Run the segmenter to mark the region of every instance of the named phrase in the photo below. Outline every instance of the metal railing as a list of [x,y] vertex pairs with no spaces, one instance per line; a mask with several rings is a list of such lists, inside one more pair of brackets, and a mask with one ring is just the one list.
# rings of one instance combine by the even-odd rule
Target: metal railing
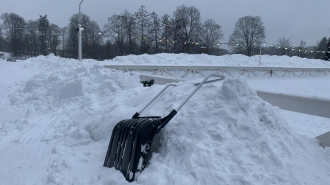
[[220,74],[226,76],[235,76],[239,75],[249,77],[286,77],[290,76],[292,77],[315,76],[328,76],[330,73],[330,68],[297,68],[275,67],[242,67],[220,66],[162,66],[140,65],[104,65],[105,68],[121,70],[126,72],[135,71],[141,71],[149,73],[153,75],[169,76],[173,77],[174,74],[177,74],[179,78],[184,78],[190,75],[194,77],[195,75],[204,76],[213,73]]

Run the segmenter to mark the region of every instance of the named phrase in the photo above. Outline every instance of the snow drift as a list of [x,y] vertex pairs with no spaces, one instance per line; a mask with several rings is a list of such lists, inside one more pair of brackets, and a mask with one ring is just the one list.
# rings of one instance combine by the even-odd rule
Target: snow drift
[[[276,109],[256,96],[256,92],[249,88],[244,80],[239,79],[228,79],[222,84],[215,84],[203,86],[192,99],[192,101],[187,103],[174,119],[169,123],[159,138],[159,147],[153,155],[149,166],[138,178],[137,184],[305,184],[326,184],[330,179],[326,178],[330,165],[323,165],[325,161],[318,161],[313,157],[326,155],[329,163],[329,158],[322,148],[318,146],[317,142],[295,134],[281,117]],[[163,113],[168,113],[172,107],[176,107],[189,93],[193,89],[192,85],[183,84],[181,86],[174,88],[167,93],[151,108]],[[150,110],[150,113],[144,115],[154,115],[155,110]],[[115,180],[115,176],[106,178]],[[141,94],[137,99],[143,98]]]
[[[149,55],[145,54],[141,55],[119,56],[111,60],[103,62],[110,65],[158,65],[199,66],[225,66],[248,67],[255,67],[259,66],[259,55],[248,57],[243,55],[237,54],[231,55],[215,56],[204,54],[172,54],[160,53],[162,54]],[[312,59],[302,58],[295,56],[291,57],[287,56],[276,56],[262,55],[260,65],[262,67],[282,67],[311,68],[315,68],[330,67],[330,63],[326,61],[317,59]]]
[[[102,167],[112,129],[121,120],[129,118],[162,89],[164,85],[154,85],[150,87],[142,87],[136,74],[104,69],[102,63],[90,60],[78,61],[51,56],[39,57],[16,63],[0,63],[8,69],[15,65],[15,74],[10,78],[10,70],[0,72],[11,80],[11,84],[1,79],[1,87],[8,91],[1,92],[0,117],[0,154],[1,171],[0,184],[156,184],[261,184],[330,184],[330,150],[319,146],[317,140],[296,134],[282,117],[278,109],[261,100],[242,77],[229,78],[224,81],[204,85],[184,106],[155,139],[153,147],[153,154],[149,164],[133,183],[128,183],[118,170]],[[178,83],[176,87],[170,88],[142,114],[165,116],[183,100],[194,88],[193,83],[203,79],[196,79]],[[163,55],[166,62],[176,55]],[[132,60],[133,56],[128,56],[126,60]],[[120,58],[125,62],[125,56]]]

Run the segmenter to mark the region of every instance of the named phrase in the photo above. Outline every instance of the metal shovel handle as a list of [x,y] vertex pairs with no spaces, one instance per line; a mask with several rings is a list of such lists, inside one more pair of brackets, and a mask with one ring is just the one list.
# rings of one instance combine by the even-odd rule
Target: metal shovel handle
[[[223,80],[225,77],[221,75],[212,74],[208,76],[200,83],[195,83],[194,85],[199,87],[194,88],[196,89],[185,99],[185,100],[177,109],[177,111],[187,102],[200,87],[204,84],[213,82]],[[141,111],[135,113],[132,118],[136,118],[149,106],[169,87],[172,86],[174,86],[175,88],[176,84],[169,84],[163,88],[150,102],[141,109]],[[207,81],[211,76],[215,76],[220,78],[218,79],[216,79]]]
[[172,86],[176,86],[176,84],[167,84],[169,85],[165,86],[165,88],[161,89],[163,90],[159,92],[146,106],[145,104],[145,108],[144,106],[141,111],[138,112],[133,115],[133,118],[137,118],[151,103],[155,101],[154,100],[158,98],[168,87]]
[[[186,102],[198,91],[203,84],[212,82],[222,80],[226,78],[222,75],[212,74],[208,76],[200,83],[199,84],[189,96],[180,104],[176,110],[177,111],[179,111]],[[206,81],[212,76],[219,77],[219,79],[211,80],[207,82]]]
[[[199,90],[202,85],[206,83],[211,82],[217,81],[225,79],[225,77],[221,75],[213,74],[212,74],[208,76],[200,83],[199,84],[189,96],[179,105],[177,109],[173,109],[167,116],[161,119],[161,123],[157,128],[155,131],[156,134],[160,132],[161,131],[163,127],[165,127],[168,122],[173,118],[186,102]],[[211,80],[207,82],[208,78],[212,77],[210,76],[214,76],[219,77],[219,79],[213,80]]]
[[[223,80],[225,78],[223,75],[223,78],[213,79],[215,80],[209,80],[203,83],[205,84],[214,82]],[[200,85],[201,81],[200,83],[196,83],[193,85],[197,86]]]

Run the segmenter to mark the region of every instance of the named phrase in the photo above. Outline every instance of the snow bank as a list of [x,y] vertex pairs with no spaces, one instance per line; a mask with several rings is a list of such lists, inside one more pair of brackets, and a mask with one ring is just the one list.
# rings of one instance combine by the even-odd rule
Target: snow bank
[[[256,96],[256,92],[248,87],[244,79],[237,78],[224,80],[223,85],[219,84],[205,85],[198,92],[183,108],[162,132],[156,142],[159,146],[154,149],[158,153],[154,153],[149,165],[133,184],[305,184],[329,184],[330,157],[329,152],[319,147],[316,141],[295,134],[279,114],[279,110],[266,103]],[[155,115],[155,110],[164,116],[174,107],[178,106],[181,102],[193,88],[193,85],[184,84],[172,89],[167,92],[144,115]],[[122,174],[114,173],[115,169],[109,169],[109,176],[100,178],[100,182],[109,183],[120,178]],[[146,96],[142,93],[128,102],[133,102]],[[320,162],[320,158],[325,159]]]
[[[259,55],[248,57],[244,55],[237,54],[231,55],[216,56],[212,56],[204,54],[167,54],[163,53],[161,54],[149,55],[145,54],[143,55],[139,55],[119,56],[111,60],[105,61],[106,64],[113,65],[163,65],[194,66],[231,66],[244,67],[248,66],[250,67],[254,66],[255,67],[259,66]],[[262,55],[261,62],[261,67],[305,67],[307,68],[330,67],[330,62],[317,59],[312,59],[302,58],[294,56],[293,57],[285,56],[276,56]]]
[[[243,78],[238,77],[204,85],[186,104],[155,139],[153,146],[153,154],[148,166],[133,183],[128,183],[120,172],[112,168],[102,167],[113,126],[121,120],[129,118],[138,111],[162,89],[164,85],[154,85],[150,87],[142,87],[137,74],[105,69],[98,62],[90,60],[79,61],[51,56],[33,58],[23,62],[12,63],[7,65],[8,72],[0,71],[8,76],[11,70],[15,71],[9,83],[1,79],[0,86],[9,91],[1,92],[3,96],[0,106],[0,156],[5,156],[0,159],[0,184],[142,184],[146,185],[163,184],[261,184],[330,184],[330,150],[319,147],[317,141],[295,133],[282,117],[278,109],[260,99]],[[195,87],[192,83],[203,79],[177,83],[177,87],[170,88],[141,115],[165,116],[183,100]],[[145,55],[146,61],[152,61],[152,55],[150,60]]]

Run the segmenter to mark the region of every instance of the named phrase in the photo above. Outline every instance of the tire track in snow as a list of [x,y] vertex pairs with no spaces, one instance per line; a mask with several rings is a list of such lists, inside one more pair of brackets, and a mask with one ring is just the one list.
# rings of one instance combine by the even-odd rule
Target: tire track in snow
[[49,133],[53,131],[53,127],[57,122],[62,120],[66,115],[63,113],[58,113],[56,114],[52,113],[54,114],[49,114],[43,117],[36,121],[26,128],[21,131],[17,131],[17,132],[7,137],[0,141],[0,148],[8,144],[10,144],[14,142],[17,143],[26,143],[41,142]]
[[37,123],[36,123],[34,128],[27,131],[22,134],[20,138],[18,138],[18,142],[22,143],[26,143],[37,142],[43,141],[44,138],[48,133],[53,131],[52,127],[65,116],[62,115],[61,114],[59,119],[56,114],[54,116],[54,114],[50,116],[46,116],[46,119],[43,119]]
[[[23,182],[29,182],[35,184],[53,184],[57,180],[57,175],[61,175],[60,171],[67,168],[68,164],[63,157],[60,150],[65,149],[65,146],[57,146],[60,144],[54,140],[61,139],[52,137],[57,125],[63,120],[67,118],[70,111],[71,107],[59,110],[53,113],[41,114],[39,113],[37,117],[29,121],[29,124],[22,130],[18,130],[0,141],[0,155],[7,156],[0,160],[0,164],[2,164],[3,169],[0,168],[0,173],[5,174],[8,178],[6,179],[14,179],[14,184],[20,184]],[[24,173],[14,173],[15,169],[24,170]],[[2,184],[1,179],[0,184]],[[12,162],[5,162],[10,161]]]
[[31,123],[31,125],[21,131],[18,131],[9,136],[6,137],[0,141],[0,147],[2,147],[13,142],[17,142],[17,139],[21,137],[23,135],[21,134],[27,133],[34,129],[34,128],[38,127],[38,123],[48,119],[50,118],[50,115],[48,115],[46,116],[41,118],[37,121],[35,123]]

